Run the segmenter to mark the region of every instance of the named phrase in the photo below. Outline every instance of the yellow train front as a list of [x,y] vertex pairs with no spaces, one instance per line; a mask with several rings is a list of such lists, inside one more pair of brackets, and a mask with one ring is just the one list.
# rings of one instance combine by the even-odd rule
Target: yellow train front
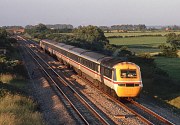
[[114,90],[115,90],[117,95],[119,96],[117,97],[134,97],[138,96],[143,86],[141,76],[140,68],[136,64],[129,62],[122,62],[120,63],[119,63],[113,67],[115,70],[115,75],[116,77],[114,79]]

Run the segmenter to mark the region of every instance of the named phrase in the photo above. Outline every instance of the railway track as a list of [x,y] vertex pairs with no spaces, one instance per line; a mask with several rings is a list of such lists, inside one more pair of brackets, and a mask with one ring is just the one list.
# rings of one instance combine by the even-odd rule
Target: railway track
[[135,108],[139,107],[138,108],[143,110],[145,112],[151,115],[162,122],[162,124],[173,125],[175,124],[161,116],[149,109],[135,101],[131,99],[127,99],[128,102],[135,106],[137,107]]
[[[86,99],[75,90],[69,83],[70,81],[66,80],[63,76],[61,76],[42,59],[37,53],[37,51],[33,52],[35,51],[30,47],[27,47],[27,45],[24,45],[27,51],[41,68],[48,78],[53,84],[56,88],[64,97],[67,101],[69,105],[70,106],[71,106],[74,111],[78,115],[81,120],[78,120],[80,124],[88,124],[86,125],[93,124],[103,124],[107,125],[112,124],[116,124],[110,119],[102,112],[95,106],[93,104],[89,104],[89,101]],[[62,83],[64,84],[59,84],[59,80]]]
[[[141,120],[146,123],[150,125],[158,124],[159,125],[175,125],[175,124],[163,117],[159,115],[153,111],[149,109],[142,105],[130,98],[131,99],[126,98],[128,99],[118,99],[113,97],[106,92],[101,89],[93,84],[89,81],[80,76],[77,77],[79,77],[85,81],[87,83],[93,87],[94,87],[105,94],[106,95],[113,101],[117,104],[121,106],[126,108],[127,109],[131,112]],[[124,116],[119,116],[122,117]],[[124,117],[126,117],[125,115]]]
[[[126,103],[123,103],[118,100],[114,99],[108,94],[104,92],[104,93],[110,97],[111,97],[112,100],[118,104],[126,108],[130,111],[136,116],[144,122],[148,124],[164,124],[173,125],[173,123],[166,119],[154,112],[138,103],[131,99],[130,100],[128,99],[127,98]],[[88,80],[81,77],[81,79],[84,79],[87,83],[90,81],[86,81]],[[101,91],[97,86],[92,86],[95,87]],[[78,77],[80,77],[79,75]],[[90,85],[92,85],[91,83]]]

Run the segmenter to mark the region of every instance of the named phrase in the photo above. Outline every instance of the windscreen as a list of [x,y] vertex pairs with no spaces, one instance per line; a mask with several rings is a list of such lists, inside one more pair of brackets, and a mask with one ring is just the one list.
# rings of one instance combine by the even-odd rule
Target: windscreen
[[122,69],[124,70],[120,70],[121,78],[136,78],[137,76],[136,70],[134,69],[135,70],[131,69]]

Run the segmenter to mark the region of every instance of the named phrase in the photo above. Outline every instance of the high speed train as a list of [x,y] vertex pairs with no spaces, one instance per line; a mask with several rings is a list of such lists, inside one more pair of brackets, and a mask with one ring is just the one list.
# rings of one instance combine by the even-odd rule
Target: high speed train
[[66,43],[61,43],[54,41],[45,39],[40,41],[40,47],[51,55],[56,56],[58,60],[62,61],[65,64],[73,68],[78,74],[87,79],[100,88],[109,93],[113,96],[116,97],[137,97],[139,94],[143,86],[142,81],[141,75],[140,68],[139,66],[131,62],[123,61],[123,59],[119,59],[108,56],[88,50],[65,44]]

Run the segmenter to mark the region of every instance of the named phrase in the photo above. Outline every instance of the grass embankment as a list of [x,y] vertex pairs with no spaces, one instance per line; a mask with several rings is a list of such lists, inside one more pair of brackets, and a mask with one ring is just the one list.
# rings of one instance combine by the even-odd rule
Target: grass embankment
[[[19,91],[19,93],[17,89],[16,91],[13,85],[1,85],[5,83],[0,83],[1,88],[0,103],[0,124],[3,125],[32,125],[34,124],[39,125],[43,124],[41,117],[41,115],[38,111],[37,113],[37,104],[34,103],[33,100],[28,97],[27,97]],[[14,90],[9,90],[9,88],[11,88]],[[13,83],[16,84],[16,83],[17,82]],[[14,91],[13,93],[11,92]],[[4,89],[5,88],[7,89]]]
[[[158,67],[160,67],[162,69],[167,72],[170,77],[171,78],[175,81],[174,83],[176,84],[179,89],[179,92],[173,94],[169,93],[166,93],[173,97],[172,99],[167,100],[168,103],[177,107],[180,108],[180,76],[179,78],[180,72],[180,58],[171,58],[157,57],[155,60],[156,63]],[[163,91],[165,90],[160,90]]]
[[27,74],[25,69],[23,65],[16,47],[17,47],[17,43],[12,43],[8,40],[4,40],[5,42],[0,43],[1,45],[4,44],[4,45],[8,51],[6,55],[0,55],[0,125],[34,125],[34,124],[38,125],[42,125],[43,121],[41,115],[38,111],[38,106],[28,95],[26,86],[28,81],[27,80]]

